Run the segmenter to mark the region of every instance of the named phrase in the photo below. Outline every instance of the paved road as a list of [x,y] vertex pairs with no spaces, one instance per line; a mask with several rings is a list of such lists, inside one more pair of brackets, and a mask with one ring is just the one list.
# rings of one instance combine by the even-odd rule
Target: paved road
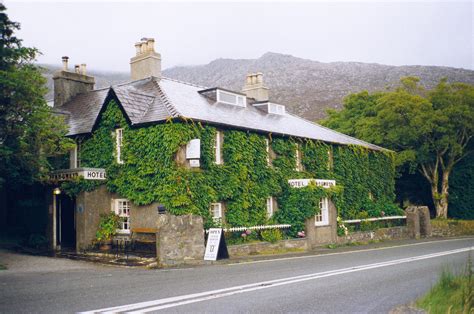
[[[439,241],[406,244],[398,247],[369,249],[320,255],[314,255],[236,264],[216,265],[184,269],[154,270],[108,267],[82,262],[64,260],[64,265],[56,259],[25,256],[22,268],[9,265],[9,270],[0,271],[0,313],[34,312],[134,311],[195,312],[244,312],[273,313],[278,312],[385,313],[398,304],[407,303],[425,292],[435,283],[441,269],[447,266],[460,269],[466,262],[468,256],[474,249],[474,237]],[[39,265],[36,270],[30,266]]]

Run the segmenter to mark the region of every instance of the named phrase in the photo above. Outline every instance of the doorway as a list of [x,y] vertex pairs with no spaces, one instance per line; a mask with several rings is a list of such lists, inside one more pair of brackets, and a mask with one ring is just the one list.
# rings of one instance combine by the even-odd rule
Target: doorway
[[62,193],[56,196],[56,227],[56,237],[57,241],[56,245],[62,249],[75,249],[76,243],[75,213],[75,199],[68,196]]

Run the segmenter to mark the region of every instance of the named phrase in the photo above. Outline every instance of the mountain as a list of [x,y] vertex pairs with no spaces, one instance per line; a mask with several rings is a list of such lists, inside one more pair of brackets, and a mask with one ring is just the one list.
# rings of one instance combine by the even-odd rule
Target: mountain
[[[209,87],[217,86],[233,90],[240,91],[244,83],[246,74],[252,72],[264,72],[264,84],[270,88],[270,99],[277,103],[285,104],[288,110],[310,120],[317,120],[323,118],[327,108],[341,108],[343,98],[349,94],[363,90],[380,91],[392,88],[397,85],[401,77],[408,76],[418,76],[425,87],[432,88],[444,77],[453,82],[462,82],[474,84],[474,71],[456,68],[433,66],[393,66],[370,63],[348,62],[336,62],[326,63],[304,59],[282,54],[269,52],[256,59],[217,59],[205,65],[172,67],[163,71],[164,76]],[[106,72],[98,73],[90,72],[96,75],[97,87],[128,80],[128,73],[110,73]]]

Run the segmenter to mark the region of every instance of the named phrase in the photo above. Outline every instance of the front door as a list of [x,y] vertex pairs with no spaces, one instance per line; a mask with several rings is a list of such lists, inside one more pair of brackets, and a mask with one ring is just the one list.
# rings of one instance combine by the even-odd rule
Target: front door
[[63,193],[57,196],[57,230],[57,245],[61,247],[62,249],[66,248],[70,248],[75,249],[76,243],[75,216],[75,199],[68,196]]

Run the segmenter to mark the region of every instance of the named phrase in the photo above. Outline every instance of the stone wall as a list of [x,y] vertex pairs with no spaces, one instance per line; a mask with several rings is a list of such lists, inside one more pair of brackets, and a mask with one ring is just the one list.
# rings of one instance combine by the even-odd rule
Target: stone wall
[[387,240],[404,239],[409,238],[408,228],[404,226],[400,227],[382,228],[372,231],[366,231],[352,232],[345,236],[338,236],[336,242],[339,244],[343,244],[355,242],[366,242],[372,240]]
[[284,251],[307,251],[309,248],[307,239],[290,239],[288,240],[282,240],[275,243],[263,242],[258,242],[245,244],[235,245],[228,246],[229,256],[233,257],[236,256],[240,256],[262,254],[267,254],[278,253]]
[[328,225],[324,226],[315,226],[315,217],[313,216],[305,221],[305,231],[307,239],[311,248],[324,244],[335,243],[337,238],[337,210],[333,202],[329,200],[329,213]]
[[203,221],[202,217],[190,214],[182,216],[167,215],[159,215],[156,226],[158,228],[157,237],[157,261],[159,266],[167,266],[181,264],[189,264],[198,263],[203,260],[205,247]]
[[432,220],[432,235],[440,237],[449,237],[470,235],[474,235],[474,220],[462,220],[440,219]]
[[[82,192],[76,197],[76,250],[79,251],[89,249],[96,237],[96,234],[100,218],[100,214],[105,214],[111,211],[112,205],[112,199],[119,197],[115,194],[108,192],[105,185],[102,185],[90,192]],[[81,206],[82,206],[82,210],[77,210]]]

